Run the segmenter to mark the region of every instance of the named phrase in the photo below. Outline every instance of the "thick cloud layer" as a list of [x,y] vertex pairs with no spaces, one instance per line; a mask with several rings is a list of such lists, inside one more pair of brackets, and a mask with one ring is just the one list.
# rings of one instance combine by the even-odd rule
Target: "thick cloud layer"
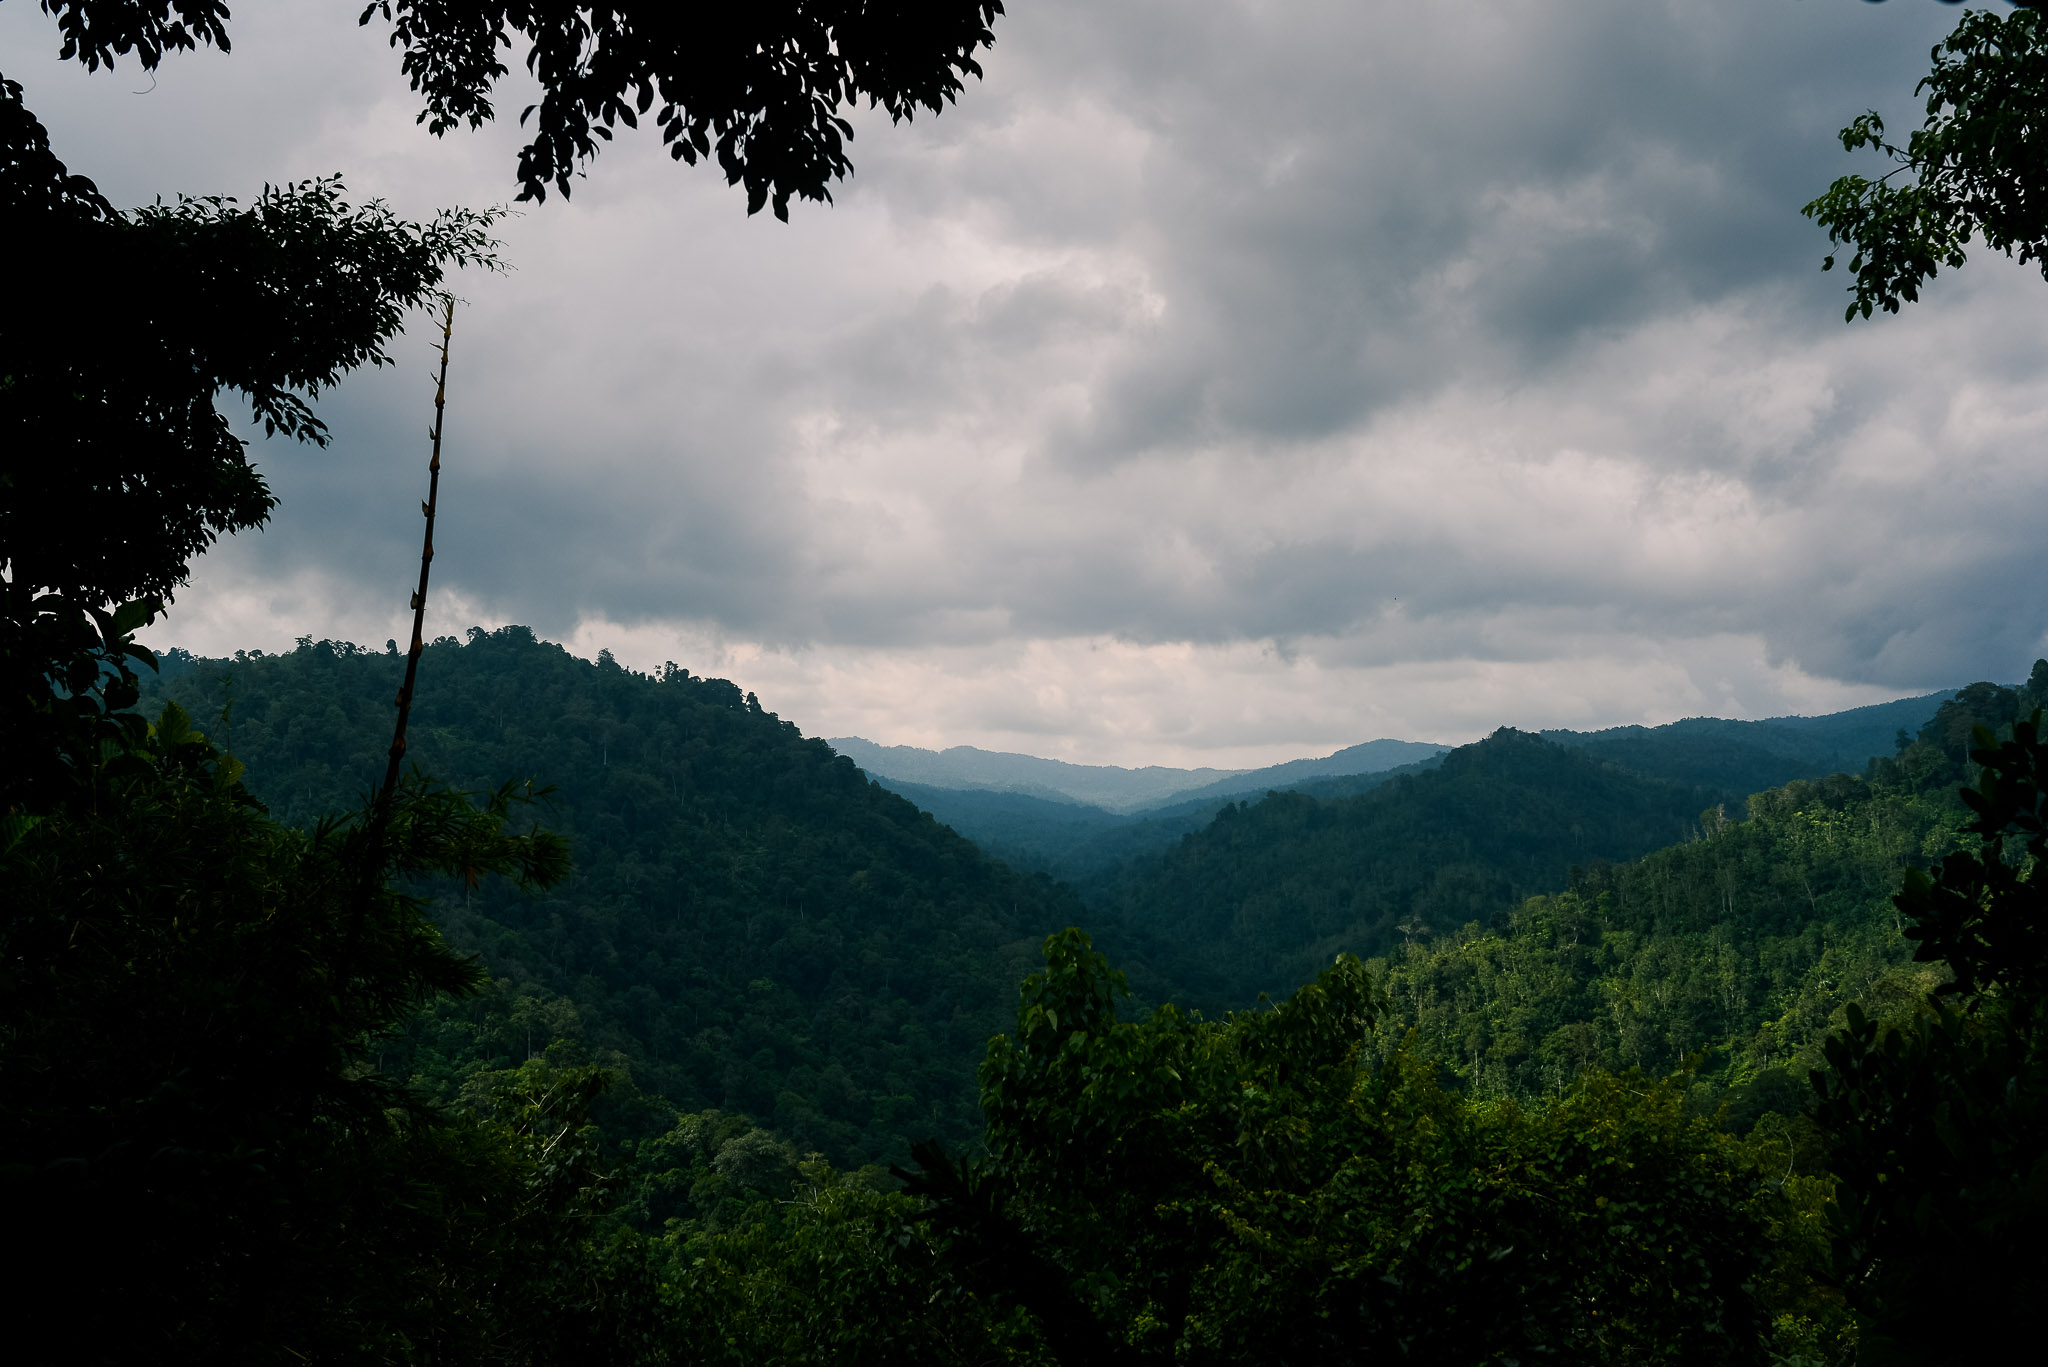
[[[1457,740],[1492,728],[1830,709],[1984,677],[2018,677],[2048,644],[2045,283],[2002,259],[1981,257],[1900,318],[1843,326],[1841,279],[1817,271],[1826,241],[1797,210],[1849,166],[1832,134],[1868,106],[1912,126],[1911,88],[1956,12],[1933,4],[1801,0],[1218,4],[1030,2],[1001,23],[987,79],[938,120],[861,122],[838,205],[748,221],[740,194],[626,134],[576,189],[507,225],[512,276],[470,280],[456,338],[436,629],[512,620],[633,662],[729,673],[810,731],[925,745],[969,743],[1103,763],[1256,764],[1387,735]],[[64,156],[121,202],[341,171],[411,214],[509,196],[517,129],[430,140],[377,29],[357,30],[352,6],[292,4],[236,17],[234,53],[173,57],[156,78],[60,68],[49,21],[27,5],[0,8],[0,69],[22,81]],[[284,505],[270,530],[214,553],[159,638],[207,649],[397,635],[415,545],[428,401],[422,328],[401,367],[353,381],[324,404],[336,447],[261,453]]]

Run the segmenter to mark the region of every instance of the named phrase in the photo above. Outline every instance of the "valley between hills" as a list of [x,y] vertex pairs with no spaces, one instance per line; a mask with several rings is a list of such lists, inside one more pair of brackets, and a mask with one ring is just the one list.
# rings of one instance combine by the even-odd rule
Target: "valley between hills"
[[[1293,993],[1339,954],[1357,954],[1396,991],[1387,1034],[1414,1029],[1450,1077],[1484,1095],[1555,1093],[1584,1065],[1668,1071],[1693,1058],[1701,1097],[1750,1107],[1813,1062],[1818,1041],[1849,1001],[1903,999],[1926,988],[1889,905],[1901,869],[1957,842],[1968,717],[2010,722],[2044,684],[1937,693],[1828,716],[1535,734],[1509,729],[1457,749],[1387,741],[1263,772],[1112,770],[980,752],[931,752],[811,739],[730,683],[672,668],[659,677],[585,660],[512,627],[434,642],[423,658],[410,761],[442,781],[473,792],[529,777],[549,790],[536,819],[568,839],[574,871],[538,896],[498,883],[431,891],[442,932],[490,974],[481,998],[436,1002],[388,1045],[383,1060],[446,1101],[479,1077],[538,1058],[606,1064],[620,1079],[606,1103],[608,1133],[623,1146],[672,1130],[677,1116],[718,1110],[843,1166],[906,1161],[915,1140],[971,1145],[981,1127],[973,1079],[989,1039],[1011,1028],[1016,984],[1036,966],[1040,940],[1070,924],[1088,932],[1137,989],[1133,1010],[1170,1001],[1214,1016]],[[169,656],[144,709],[174,701],[238,759],[274,817],[305,828],[350,805],[380,768],[393,659],[346,644],[308,641],[287,655]]]
[[[23,1367],[1930,1367],[2025,1360],[2048,1254],[2048,731],[2043,348],[2023,277],[2048,268],[2048,5],[1005,5],[1002,0],[683,5],[382,0],[231,15],[222,0],[43,0],[0,17],[0,220],[13,247],[0,343],[0,1200],[15,1257],[0,1293]],[[902,736],[1324,737],[1356,743],[1258,768],[1131,768],[805,733],[834,715]],[[1678,696],[1768,697],[1786,685],[1947,687],[1835,714],[1540,731],[1537,722]],[[475,613],[702,654],[767,685],[580,657],[519,625],[426,639]]]
[[[729,681],[581,659],[517,626],[436,640],[421,655],[403,778],[378,790],[399,656],[330,640],[213,660],[167,651],[80,804],[60,821],[9,820],[10,937],[41,968],[15,977],[16,1142],[54,1155],[19,1187],[26,1217],[61,1240],[49,1268],[78,1264],[89,1232],[138,1199],[207,1223],[224,1263],[196,1262],[149,1293],[158,1319],[199,1279],[230,1286],[184,1336],[362,1337],[371,1356],[724,1363],[1067,1363],[1348,1359],[1366,1345],[1412,1343],[1432,1361],[1848,1361],[1866,1330],[1829,1269],[1869,1190],[1925,1211],[1950,1164],[1998,1175],[2025,1027],[2028,903],[2039,885],[2039,718],[2048,670],[1824,717],[1493,735],[1456,748],[1382,741],[1260,772],[1098,770],[981,752],[916,752],[813,739]],[[261,1257],[281,1202],[330,1232],[286,1257]],[[1967,1297],[1982,1253],[1943,1245],[1913,1266]],[[1886,1125],[1943,1147],[1900,1167]]]

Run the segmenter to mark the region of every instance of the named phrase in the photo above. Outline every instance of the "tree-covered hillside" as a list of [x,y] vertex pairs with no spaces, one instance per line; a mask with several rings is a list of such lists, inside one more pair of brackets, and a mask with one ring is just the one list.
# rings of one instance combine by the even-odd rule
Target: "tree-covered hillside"
[[1905,1011],[1941,979],[1936,967],[1915,963],[1894,898],[1904,869],[1927,866],[1961,845],[1969,811],[1956,797],[1956,785],[1975,778],[1969,759],[1973,727],[2002,731],[2048,701],[2048,662],[2039,662],[2024,686],[1973,684],[1942,704],[1900,754],[1870,763],[1867,774],[1793,783],[1751,796],[1746,820],[1711,814],[1687,840],[1623,864],[1595,863],[1573,870],[1569,888],[1531,898],[1510,914],[1404,943],[1382,965],[1401,1027],[1418,1029],[1422,1048],[1484,1094],[1532,1096],[1560,1090],[1588,1066],[1667,1073],[1695,1054],[1710,1091],[1732,1089],[1740,1119],[1768,1109],[1800,1110],[1808,1071],[1820,1065],[1819,1043],[1853,1001],[1876,1017]]
[[[626,1067],[632,1130],[660,1123],[670,1108],[746,1113],[844,1162],[896,1153],[919,1135],[971,1133],[971,1070],[1039,936],[1063,924],[1088,925],[1128,967],[1142,997],[1219,1008],[1294,990],[1339,952],[1387,956],[1431,1051],[1498,1089],[1529,1092],[1589,1061],[1660,1068],[1710,1044],[1754,1074],[1788,1053],[1751,1040],[1762,1003],[1798,1000],[1796,1039],[1807,1042],[1833,1011],[1903,960],[1881,922],[1899,868],[1950,838],[1960,815],[1931,798],[1964,778],[1969,723],[2007,724],[2033,693],[1976,685],[1942,708],[1913,747],[1873,765],[1871,784],[1842,778],[1767,792],[1747,821],[1720,790],[1657,779],[1511,729],[1411,772],[1321,780],[1250,803],[1191,802],[1135,818],[1011,793],[917,793],[1000,858],[1073,879],[1087,904],[1043,877],[1013,872],[724,682],[670,667],[657,678],[575,658],[518,627],[435,642],[424,659],[410,757],[430,774],[470,790],[525,776],[555,789],[543,819],[570,839],[578,872],[546,896],[443,888],[437,913],[454,945],[482,956],[494,985],[481,1002],[439,1005],[387,1057],[451,1096],[465,1078],[547,1049]],[[398,657],[310,640],[289,655],[167,660],[155,692],[179,701],[248,764],[251,784],[284,822],[308,827],[355,800],[379,769]],[[1718,731],[1681,725],[1646,734],[1710,758]],[[1489,959],[1496,952],[1550,965],[1543,993]]]
[[[1019,1361],[1173,1358],[1177,1342],[1208,1342],[1220,1361],[1405,1334],[1453,1355],[1553,1351],[1581,1360],[1659,1360],[1725,1330],[1726,1361],[1840,1360],[1852,1333],[1823,1221],[1837,1136],[1809,1114],[1803,1076],[1860,1016],[1910,1020],[1944,970],[1911,963],[1898,876],[1969,841],[1954,785],[1974,779],[1972,726],[2003,728],[2048,697],[2048,663],[2018,690],[1973,684],[1869,772],[1765,790],[1732,814],[1712,796],[1511,729],[1361,793],[1345,778],[1228,807],[1164,852],[1125,861],[1094,911],[1047,881],[1014,874],[725,682],[581,661],[515,628],[434,643],[424,660],[413,757],[464,787],[529,774],[557,785],[546,821],[568,837],[581,869],[535,897],[459,881],[425,888],[454,946],[477,953],[495,980],[482,997],[444,999],[372,1042],[374,1066],[473,1111],[598,1082],[564,1065],[596,1060],[629,1075],[580,1136],[623,1268],[659,1268],[662,1332],[717,1361]],[[377,771],[397,657],[309,641],[288,656],[169,661],[160,684],[232,745],[280,816],[312,823]],[[1124,1006],[1078,932],[1055,934],[1004,1039],[996,1038],[1041,930],[1093,921],[1140,998]],[[895,1157],[929,1134],[990,1156],[969,1166],[923,1148],[909,1189],[801,1156]],[[1289,1002],[1207,1022],[1171,1004],[1242,1005],[1262,990]],[[968,1070],[980,1057],[982,1126],[975,1125]]]
[[1657,727],[1625,726],[1591,732],[1545,731],[1543,736],[1642,773],[1718,790],[1731,801],[1800,779],[1820,778],[1834,772],[1861,773],[1870,759],[1894,754],[1899,736],[1914,737],[1952,693],[1941,692],[1815,717],[1786,717],[1755,721],[1694,717]]
[[[560,1038],[559,1057],[583,1055],[628,1068],[637,1088],[660,1099],[631,1128],[661,1123],[667,1108],[723,1107],[771,1121],[787,1138],[846,1162],[896,1154],[917,1137],[974,1132],[973,1069],[1045,932],[1084,919],[1080,906],[1046,882],[1014,874],[725,682],[669,668],[658,678],[574,658],[517,627],[434,642],[422,660],[409,759],[444,782],[473,790],[524,777],[555,790],[540,819],[569,839],[576,872],[549,893],[530,897],[494,887],[437,889],[437,914],[452,944],[480,955],[495,984],[481,1001],[444,1002],[389,1047],[386,1068],[410,1065],[445,1095],[475,1071],[511,1067]],[[287,823],[309,825],[356,800],[381,770],[400,658],[310,640],[288,655],[170,661],[161,686],[246,764],[253,789]]]
[[1279,995],[1308,980],[1338,952],[1377,954],[1417,933],[1448,930],[1507,911],[1529,894],[1562,887],[1571,866],[1632,857],[1688,837],[1711,793],[1635,774],[1525,733],[1504,729],[1485,741],[1453,752],[1434,769],[1397,778],[1365,793],[1322,801],[1304,792],[1275,792],[1256,804],[1234,804],[1163,855],[1128,863],[1102,905],[1138,932],[1158,937],[1156,953],[1208,1004],[1242,1004],[1264,991]]
[[1667,1073],[1701,1050],[1706,1071],[1736,1087],[1763,1081],[1779,1108],[1796,1109],[1818,1042],[1846,1002],[1896,1008],[1930,988],[1929,969],[1913,969],[1892,901],[1902,867],[1955,847],[1966,814],[1945,787],[1920,792],[1839,776],[1816,783],[1802,781],[1752,797],[1749,819],[1709,824],[1698,837],[1628,863],[1587,867],[1565,891],[1531,898],[1508,914],[1399,947],[1387,957],[1387,982],[1403,1022],[1420,1030],[1425,1049],[1485,1093],[1523,1096],[1560,1090],[1588,1066]]
[[[1011,865],[1068,881],[1090,902],[1104,901],[1122,863],[1148,856],[1207,825],[1227,804],[1257,800],[1271,791],[1296,791],[1323,800],[1365,792],[1402,774],[1420,772],[1441,762],[1433,746],[1383,740],[1356,746],[1323,759],[1303,760],[1242,773],[1138,807],[1112,810],[1079,797],[1045,788],[963,786],[941,781],[935,768],[930,781],[914,781],[868,766],[878,780]],[[1894,755],[1899,736],[1917,733],[1949,693],[1937,693],[1820,716],[1748,721],[1694,718],[1654,727],[1626,726],[1592,732],[1546,731],[1542,737],[1644,775],[1699,789],[1701,803],[1725,805],[1737,814],[1750,793],[1839,772],[1861,773],[1872,758]],[[866,742],[834,742],[858,747],[855,758],[882,752]],[[1387,763],[1408,753],[1424,757],[1392,767]]]

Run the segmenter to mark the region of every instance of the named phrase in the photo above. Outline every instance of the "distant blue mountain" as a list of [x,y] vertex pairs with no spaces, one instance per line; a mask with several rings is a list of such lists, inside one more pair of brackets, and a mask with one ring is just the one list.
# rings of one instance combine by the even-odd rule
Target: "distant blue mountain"
[[[1294,790],[1326,803],[1365,792],[1394,777],[1434,768],[1451,747],[1383,738],[1324,755],[1246,771],[1090,766],[966,747],[935,751],[844,738],[829,742],[873,777],[1001,859],[1084,885],[1132,856],[1164,847],[1207,825],[1225,805],[1274,791]],[[1861,773],[1872,756],[1893,754],[1899,732],[1917,735],[1953,689],[1832,714],[1751,721],[1693,718],[1654,727],[1633,725],[1588,732],[1549,730],[1544,737],[1651,778],[1670,780],[1711,799],[1738,804],[1751,793],[1839,771]]]
[[877,776],[875,781],[909,800],[987,852],[1022,870],[1052,874],[1083,891],[1098,877],[1128,858],[1154,851],[1208,825],[1222,809],[1235,801],[1261,796],[1277,788],[1301,792],[1324,801],[1356,795],[1402,775],[1424,771],[1441,762],[1441,755],[1432,754],[1426,760],[1372,773],[1298,777],[1287,783],[1179,799],[1138,812],[1112,812],[1098,806],[1014,791],[945,788]]
[[884,746],[856,737],[830,739],[827,743],[874,778],[955,789],[1024,793],[1049,800],[1085,803],[1111,811],[1130,811],[1171,799],[1189,789],[1201,787],[1244,771],[1211,768],[1183,769],[1153,766],[1138,769],[1078,764],[1015,753],[986,751],[972,746],[955,746],[939,752],[910,746]]
[[1316,779],[1375,774],[1424,762],[1450,751],[1451,746],[1433,743],[1380,739],[1342,749],[1326,757],[1301,759],[1232,775],[1201,787],[1186,790],[1174,796],[1174,803],[1291,788]]
[[977,790],[1027,795],[1053,802],[1083,803],[1114,813],[1133,813],[1188,801],[1290,786],[1310,779],[1380,772],[1427,759],[1450,749],[1446,745],[1377,739],[1321,757],[1301,759],[1253,770],[1151,766],[1137,769],[1076,764],[1026,755],[959,746],[937,751],[908,746],[884,746],[853,736],[827,742],[870,775],[891,785],[912,784],[934,789]]

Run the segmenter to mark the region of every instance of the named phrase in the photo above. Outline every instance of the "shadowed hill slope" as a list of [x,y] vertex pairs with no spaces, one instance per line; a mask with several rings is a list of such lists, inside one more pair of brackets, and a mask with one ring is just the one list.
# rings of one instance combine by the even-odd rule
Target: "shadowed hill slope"
[[[1299,791],[1324,800],[1370,790],[1399,774],[1433,767],[1446,747],[1389,740],[1373,741],[1328,755],[1239,773],[1115,810],[1058,788],[1062,774],[1159,777],[1193,771],[1097,769],[960,748],[943,752],[888,749],[853,740],[839,742],[882,783],[1014,866],[1069,880],[1087,896],[1099,892],[1121,862],[1150,854],[1208,823],[1225,805],[1279,791]],[[1699,789],[1702,805],[1725,804],[1736,816],[1749,793],[1838,772],[1861,773],[1870,759],[1894,754],[1899,734],[1915,735],[1949,694],[1943,692],[1821,716],[1742,721],[1698,717],[1655,727],[1625,726],[1591,732],[1549,731],[1543,737],[1642,774]],[[1039,767],[1000,771],[986,766],[999,761]]]
[[[578,871],[551,893],[528,898],[490,887],[442,889],[437,914],[453,944],[479,955],[498,983],[485,1000],[450,1004],[405,1042],[427,1082],[446,1090],[477,1069],[510,1066],[559,1038],[569,1052],[626,1064],[653,1106],[742,1110],[844,1163],[900,1155],[902,1144],[929,1134],[961,1140],[978,1130],[973,1073],[987,1037],[1007,1027],[1016,989],[1044,933],[1086,917],[1071,895],[1002,866],[729,684],[670,668],[657,678],[575,658],[518,627],[435,642],[422,659],[409,759],[443,781],[472,790],[530,777],[556,788],[542,821],[570,838]],[[401,659],[326,642],[305,642],[289,655],[175,661],[146,709],[171,696],[246,762],[252,786],[282,820],[305,825],[357,800],[381,771]]]
[[1361,795],[1324,801],[1296,791],[1225,808],[1211,825],[1154,859],[1131,861],[1101,903],[1148,943],[1163,972],[1190,985],[1203,1005],[1239,1005],[1263,991],[1279,995],[1306,981],[1337,952],[1376,955],[1416,933],[1439,932],[1507,911],[1528,895],[1565,886],[1571,865],[1630,858],[1689,837],[1715,795],[1696,787],[1646,777],[1526,733],[1503,729],[1485,741],[1453,751],[1434,769],[1397,778]]

